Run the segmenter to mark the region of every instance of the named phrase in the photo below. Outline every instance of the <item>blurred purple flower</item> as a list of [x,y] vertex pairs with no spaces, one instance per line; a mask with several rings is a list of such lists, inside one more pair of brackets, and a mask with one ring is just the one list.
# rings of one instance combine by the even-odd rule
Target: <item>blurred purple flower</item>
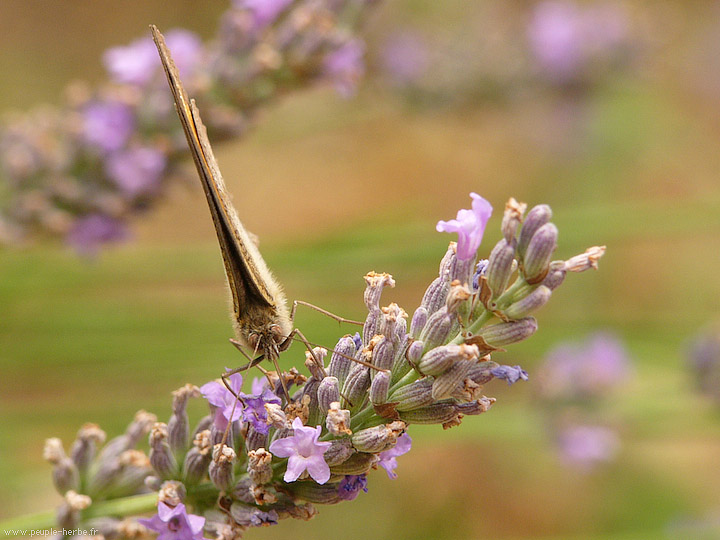
[[[242,414],[243,405],[237,399],[221,382],[215,381],[211,381],[200,388],[201,393],[215,409],[215,417],[214,421],[215,425],[218,430],[224,430],[228,424],[234,422],[240,418]],[[236,394],[239,394],[241,389],[243,380],[241,374],[235,373],[229,377],[230,387]]]
[[688,354],[689,363],[695,377],[697,386],[701,392],[713,398],[717,401],[720,401],[720,328],[716,327],[712,327],[705,330],[694,338],[690,344]]
[[366,473],[362,475],[346,475],[340,483],[338,488],[340,499],[345,500],[354,500],[361,490],[368,493]]
[[538,62],[540,67],[546,74],[560,82],[565,82],[574,78],[594,60],[604,60],[616,53],[618,48],[627,39],[628,25],[627,16],[620,6],[612,4],[584,7],[568,1],[553,0],[542,2],[536,6],[527,30],[528,37],[532,51]]
[[579,425],[565,428],[558,434],[558,445],[563,458],[570,464],[588,467],[596,465],[602,462],[610,462],[616,455],[620,446],[620,442],[616,433],[608,428],[600,426],[587,426]]
[[181,503],[174,508],[162,502],[158,502],[158,513],[150,519],[140,518],[138,522],[149,529],[158,533],[157,540],[203,540],[203,529],[205,522],[205,518],[197,515],[187,514],[185,505]]
[[126,144],[135,127],[135,121],[132,109],[128,106],[119,102],[106,102],[96,101],[88,104],[83,110],[83,133],[85,141],[92,146],[106,152],[111,152],[119,149]]
[[263,434],[268,434],[269,428],[267,421],[267,411],[264,404],[272,403],[281,404],[281,400],[267,385],[267,379],[263,378],[253,378],[251,394],[241,394],[246,406],[242,412],[243,421],[250,423],[257,432]]
[[100,245],[109,242],[120,241],[125,240],[128,236],[126,225],[120,220],[101,214],[92,214],[81,218],[76,221],[72,229],[68,234],[66,240],[75,250],[82,254],[91,256],[95,255]]
[[476,193],[469,194],[473,200],[472,205],[472,210],[466,209],[462,209],[458,211],[456,219],[438,222],[436,228],[438,232],[454,232],[458,233],[457,254],[458,260],[468,260],[474,257],[481,243],[486,225],[492,213],[492,207],[489,202]]
[[161,151],[149,146],[139,146],[126,149],[110,154],[105,163],[105,169],[107,174],[127,196],[132,197],[154,191],[158,186],[166,166],[166,157]]
[[519,380],[528,381],[528,373],[518,365],[513,367],[505,365],[501,365],[491,370],[491,374],[498,379],[503,379],[507,381],[508,385],[512,385]]
[[254,25],[256,31],[263,29],[272,23],[279,15],[285,9],[292,4],[293,0],[234,0],[234,7],[241,9],[245,9],[251,12],[253,16]]
[[630,362],[627,352],[618,338],[608,333],[599,332],[593,335],[583,345],[563,344],[556,347],[547,354],[545,362],[539,371],[542,382],[542,391],[547,398],[584,398],[603,395],[630,375]]
[[404,433],[398,438],[394,447],[378,454],[379,459],[378,464],[381,467],[385,469],[390,479],[396,479],[398,476],[395,470],[398,465],[396,458],[410,451],[412,444],[412,440],[408,434]]
[[365,46],[361,40],[354,39],[345,43],[327,56],[324,61],[323,69],[325,76],[333,82],[336,89],[343,97],[350,97],[356,92],[357,85],[365,70],[364,59]]
[[[107,50],[103,56],[104,63],[112,80],[117,83],[144,86],[152,80],[155,74],[159,72],[160,63],[156,47],[150,38],[142,38],[132,42],[126,46],[118,46]],[[196,34],[182,29],[174,29],[167,32],[165,36],[168,47],[172,52],[173,58],[182,78],[191,74],[198,63],[201,55],[202,43]]]
[[428,67],[428,53],[426,44],[416,33],[405,32],[394,36],[386,43],[382,51],[382,64],[385,71],[396,84],[404,85],[414,81],[424,74]]
[[299,418],[294,418],[292,425],[294,432],[292,436],[273,441],[269,447],[269,451],[275,456],[288,459],[287,467],[284,477],[284,482],[294,482],[305,470],[319,484],[325,484],[330,478],[330,469],[323,456],[330,446],[331,442],[317,442],[321,432],[321,426],[313,428],[304,426]]

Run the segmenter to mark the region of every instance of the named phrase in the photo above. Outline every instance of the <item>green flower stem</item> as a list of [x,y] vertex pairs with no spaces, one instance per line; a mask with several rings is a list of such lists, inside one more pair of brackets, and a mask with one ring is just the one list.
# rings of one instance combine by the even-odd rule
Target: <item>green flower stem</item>
[[57,528],[56,517],[56,511],[49,511],[21,516],[9,519],[0,523],[0,531],[4,537],[6,531],[14,530],[21,531],[25,537],[24,531],[40,530]]
[[[465,331],[469,333],[474,334],[489,320],[494,316],[492,312],[488,311],[484,311]],[[464,339],[463,333],[460,333],[449,343],[457,345],[463,343]]]

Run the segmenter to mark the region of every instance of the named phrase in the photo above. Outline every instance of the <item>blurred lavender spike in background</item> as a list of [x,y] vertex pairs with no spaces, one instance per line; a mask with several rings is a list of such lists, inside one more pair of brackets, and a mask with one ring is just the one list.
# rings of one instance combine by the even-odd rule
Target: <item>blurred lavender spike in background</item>
[[[110,79],[95,89],[79,82],[68,87],[63,106],[11,118],[0,126],[0,224],[0,241],[18,241],[42,235],[65,236],[68,244],[83,252],[96,252],[102,244],[126,239],[125,228],[137,215],[153,207],[164,197],[171,182],[181,178],[186,152],[150,35],[108,50],[102,57]],[[236,0],[222,18],[216,39],[205,44],[193,33],[179,28],[168,32],[166,39],[190,94],[196,97],[215,141],[243,135],[258,110],[285,92],[325,81],[333,85],[344,96],[352,95],[364,73],[364,42],[351,32],[372,2],[351,3],[326,0],[293,3],[289,0]]]

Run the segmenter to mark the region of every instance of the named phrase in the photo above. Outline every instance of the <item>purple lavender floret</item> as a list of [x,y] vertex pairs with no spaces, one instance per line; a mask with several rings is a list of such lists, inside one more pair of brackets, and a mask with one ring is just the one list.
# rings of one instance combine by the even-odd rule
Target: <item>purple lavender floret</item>
[[399,437],[395,446],[389,450],[384,451],[379,454],[379,458],[378,465],[386,471],[390,479],[396,479],[398,476],[395,470],[398,466],[397,457],[405,454],[410,451],[412,444],[412,440],[409,434],[405,433]]
[[[243,408],[242,403],[220,382],[216,381],[212,381],[200,387],[200,391],[210,404],[215,407],[215,424],[217,429],[222,431],[226,428],[228,424],[237,421],[243,415]],[[239,394],[241,390],[243,379],[240,373],[235,373],[228,378],[230,386],[235,394]]]
[[298,479],[305,470],[318,484],[325,484],[330,478],[330,469],[323,457],[324,453],[329,449],[331,442],[318,442],[321,431],[320,425],[314,428],[304,426],[300,418],[295,418],[292,424],[294,434],[285,438],[275,440],[270,444],[269,451],[277,457],[289,458],[284,478],[285,482],[292,482]]
[[346,475],[340,483],[338,487],[339,495],[342,500],[354,500],[358,495],[361,490],[367,493],[368,492],[367,483],[368,483],[366,474],[361,475]]
[[245,403],[245,407],[242,412],[242,417],[243,421],[250,423],[257,432],[267,436],[269,430],[269,426],[267,422],[267,411],[264,404],[281,404],[281,399],[269,389],[266,378],[253,378],[251,394],[240,393]]
[[458,211],[456,219],[438,222],[436,228],[438,232],[454,232],[458,234],[457,253],[457,258],[462,261],[466,261],[474,258],[482,240],[486,225],[492,213],[492,207],[489,202],[476,193],[469,194],[473,200],[472,205],[472,209],[462,209]]
[[502,379],[507,381],[508,385],[512,385],[519,380],[528,381],[528,373],[518,365],[514,366],[501,365],[489,371],[496,379]]
[[203,529],[205,522],[205,518],[203,517],[187,513],[184,504],[180,503],[173,508],[162,502],[158,502],[158,513],[150,519],[139,519],[138,522],[149,529],[158,533],[157,540],[203,540]]

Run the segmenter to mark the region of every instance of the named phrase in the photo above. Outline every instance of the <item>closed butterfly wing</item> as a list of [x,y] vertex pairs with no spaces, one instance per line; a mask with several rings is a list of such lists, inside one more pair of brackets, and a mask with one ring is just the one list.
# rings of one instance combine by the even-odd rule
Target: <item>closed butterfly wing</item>
[[176,108],[207,199],[220,247],[233,303],[233,320],[238,338],[244,344],[265,354],[270,353],[289,334],[291,327],[284,294],[267,267],[259,251],[240,221],[231,203],[197,108],[194,101],[189,99],[179,78],[177,70],[166,46],[162,34],[152,25],[152,31],[175,102]]

